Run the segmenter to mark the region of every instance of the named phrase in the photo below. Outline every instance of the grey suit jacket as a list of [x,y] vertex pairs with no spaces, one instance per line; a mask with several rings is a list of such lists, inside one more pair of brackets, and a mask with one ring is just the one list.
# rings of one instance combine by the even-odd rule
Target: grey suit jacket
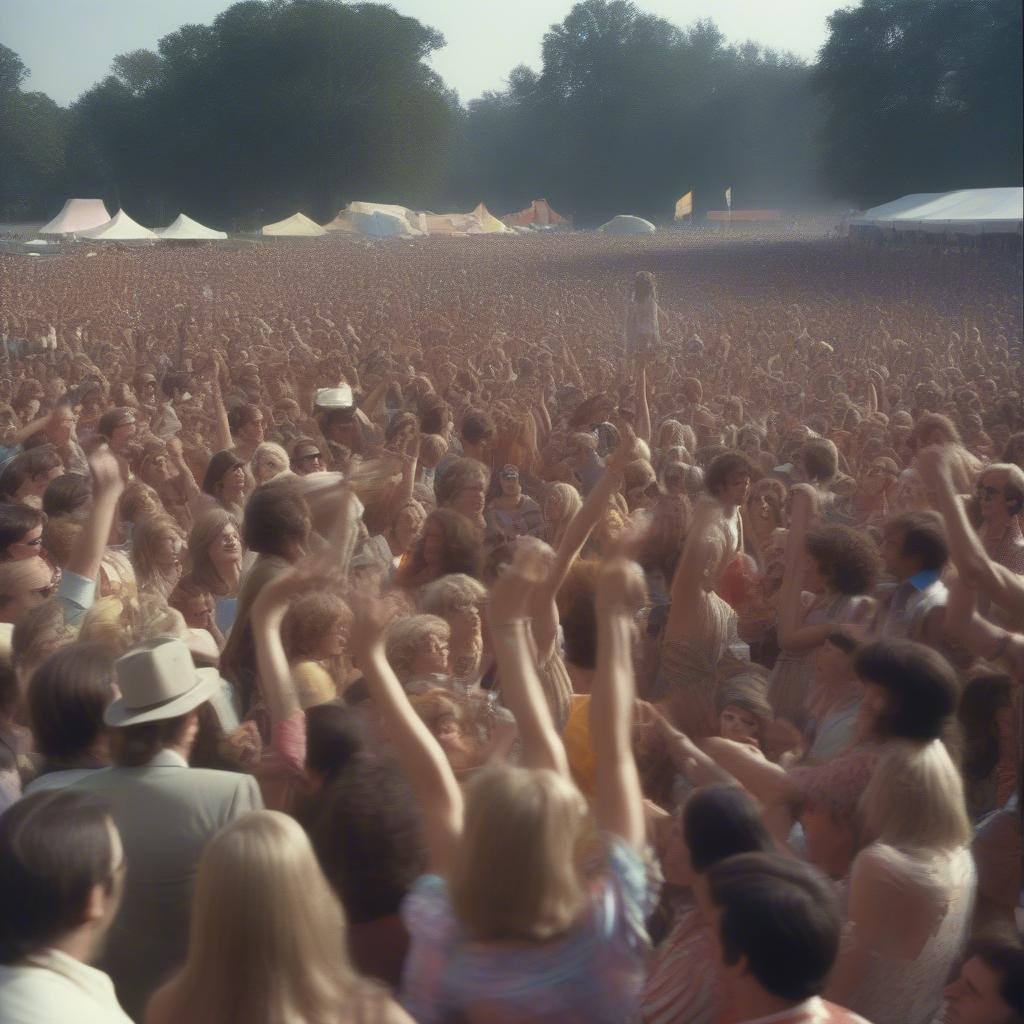
[[191,894],[202,849],[221,827],[243,814],[263,807],[258,786],[253,776],[189,767],[178,754],[164,749],[146,766],[135,768],[117,767],[93,772],[72,787],[94,793],[109,803],[124,846],[127,868],[123,902],[109,934],[106,947],[97,966],[112,977],[122,1006],[133,1019],[141,1021],[148,996],[183,962],[187,948]]

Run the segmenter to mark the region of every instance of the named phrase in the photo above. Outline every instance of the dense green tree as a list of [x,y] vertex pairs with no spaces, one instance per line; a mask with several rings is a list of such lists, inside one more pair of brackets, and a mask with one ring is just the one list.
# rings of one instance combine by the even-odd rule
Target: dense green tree
[[21,86],[28,73],[21,59],[7,47],[0,45],[0,173],[0,216],[13,220],[43,215],[58,197],[65,164],[66,112],[43,93],[22,91]]
[[906,193],[1021,184],[1022,168],[1021,0],[864,0],[859,7],[838,11],[829,18],[830,34],[821,54],[815,78],[825,103],[823,166],[833,190],[870,203]]

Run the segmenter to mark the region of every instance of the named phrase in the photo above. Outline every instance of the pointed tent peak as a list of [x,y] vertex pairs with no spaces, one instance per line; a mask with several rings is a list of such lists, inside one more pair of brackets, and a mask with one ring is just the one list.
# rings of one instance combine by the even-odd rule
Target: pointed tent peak
[[157,240],[158,236],[153,232],[133,220],[123,209],[119,209],[113,217],[104,224],[78,233],[80,237],[95,240],[129,241],[136,240]]
[[156,232],[160,237],[166,240],[223,240],[227,238],[227,234],[207,227],[192,219],[183,213],[180,213],[173,223],[167,227]]
[[598,231],[602,233],[615,234],[650,234],[655,232],[656,228],[654,224],[642,218],[631,215],[618,215],[601,226]]
[[510,229],[497,218],[492,215],[483,202],[480,202],[473,211],[473,216],[480,222],[481,228],[484,233],[509,233]]
[[56,217],[39,230],[42,235],[69,235],[103,225],[111,219],[102,199],[94,198],[69,198]]
[[541,227],[571,224],[570,220],[555,212],[550,206],[546,199],[536,199],[525,209],[516,213],[510,214],[502,218],[504,223],[511,226],[536,226]]
[[261,229],[261,233],[267,236],[290,237],[317,237],[327,234],[324,228],[299,211],[288,218],[265,226]]

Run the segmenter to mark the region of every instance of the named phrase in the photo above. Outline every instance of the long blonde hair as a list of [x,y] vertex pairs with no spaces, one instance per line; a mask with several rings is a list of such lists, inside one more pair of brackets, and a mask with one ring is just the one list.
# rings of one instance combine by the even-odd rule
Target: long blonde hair
[[147,590],[158,594],[166,600],[180,577],[180,571],[168,575],[156,561],[155,549],[162,533],[167,532],[179,539],[183,549],[185,541],[185,535],[178,523],[167,514],[159,514],[142,520],[133,528],[132,563],[140,591]]
[[541,942],[565,933],[578,917],[586,900],[585,884],[579,868],[579,847],[586,834],[587,810],[585,800],[572,783],[554,771],[501,765],[483,770],[468,788],[463,836],[450,882],[451,902],[457,917],[477,941],[523,940]]
[[292,818],[275,811],[258,811],[241,816],[222,829],[207,846],[201,858],[193,901],[188,956],[182,969],[169,986],[169,1019],[189,1020],[193,1024],[222,1024],[227,1021],[244,1021],[248,1024],[336,1024],[349,1019],[358,999],[375,997],[383,1005],[386,996],[354,971],[346,948],[346,923],[343,910],[323,874],[306,835]]
[[942,741],[937,739],[922,745],[905,741],[893,744],[879,760],[860,801],[859,814],[864,839],[868,842],[880,842],[899,849],[919,849],[939,851],[951,851],[967,845],[972,833],[966,809],[962,778]]

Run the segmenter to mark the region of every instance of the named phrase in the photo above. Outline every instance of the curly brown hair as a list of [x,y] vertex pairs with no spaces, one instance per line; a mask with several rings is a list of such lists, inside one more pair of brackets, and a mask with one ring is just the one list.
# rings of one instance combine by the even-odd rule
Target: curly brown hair
[[808,533],[806,541],[807,552],[817,562],[821,574],[831,589],[848,596],[867,594],[872,591],[879,577],[880,563],[877,547],[871,539],[849,527],[840,525],[834,525],[816,528]]

